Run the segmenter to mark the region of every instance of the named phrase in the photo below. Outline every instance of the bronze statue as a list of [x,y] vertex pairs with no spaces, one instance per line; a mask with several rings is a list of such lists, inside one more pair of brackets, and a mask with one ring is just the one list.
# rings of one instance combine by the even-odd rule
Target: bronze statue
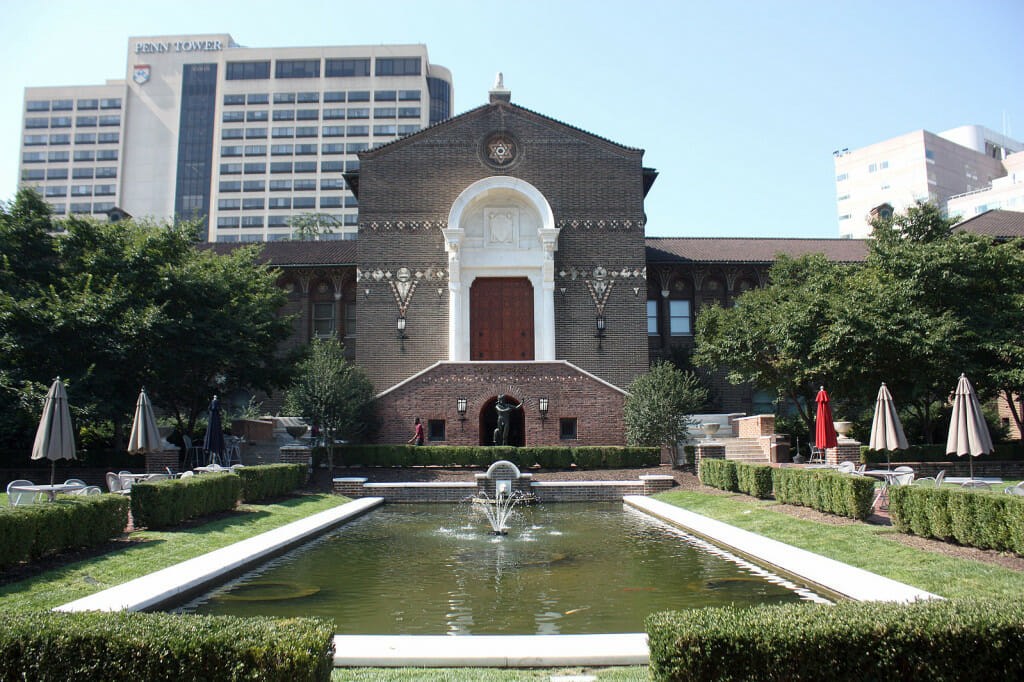
[[497,413],[497,426],[494,431],[493,440],[494,445],[501,445],[503,446],[508,444],[508,436],[510,421],[510,413],[514,410],[519,408],[519,405],[513,405],[509,403],[505,394],[500,394],[494,407]]

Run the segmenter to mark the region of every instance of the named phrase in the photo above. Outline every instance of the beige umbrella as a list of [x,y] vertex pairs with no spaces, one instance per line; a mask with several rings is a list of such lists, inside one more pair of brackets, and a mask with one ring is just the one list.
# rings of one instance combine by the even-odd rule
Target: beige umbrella
[[[955,454],[959,456],[969,455],[975,457],[992,452],[994,448],[979,402],[972,385],[963,373],[959,380],[954,396],[950,425],[946,448],[947,454]],[[973,480],[973,459],[970,459],[970,476]]]
[[143,388],[138,398],[127,450],[131,454],[146,454],[165,451],[166,447],[159,433],[151,403]]
[[877,396],[869,443],[869,448],[873,450],[885,450],[887,454],[887,471],[891,465],[890,455],[892,450],[908,448],[908,444],[891,395],[885,383],[882,383]]
[[76,459],[74,436],[66,392],[63,382],[58,377],[51,386],[45,398],[42,416],[37,431],[31,455],[31,460],[49,459],[51,463],[50,485],[54,483],[55,462],[59,459]]

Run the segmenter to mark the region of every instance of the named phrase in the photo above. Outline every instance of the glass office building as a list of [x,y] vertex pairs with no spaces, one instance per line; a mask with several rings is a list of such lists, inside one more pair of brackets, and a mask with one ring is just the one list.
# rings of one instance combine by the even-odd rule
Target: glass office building
[[451,117],[453,91],[450,70],[430,63],[425,45],[253,48],[240,46],[227,34],[214,35],[139,37],[129,38],[125,78],[98,85],[26,88],[25,95],[20,169],[20,184],[37,187],[58,215],[81,214],[104,215],[116,207],[134,217],[203,219],[209,241],[264,241],[288,238],[298,226],[317,224],[331,232],[321,238],[355,238],[358,207],[342,175],[358,168],[357,152],[384,144]]

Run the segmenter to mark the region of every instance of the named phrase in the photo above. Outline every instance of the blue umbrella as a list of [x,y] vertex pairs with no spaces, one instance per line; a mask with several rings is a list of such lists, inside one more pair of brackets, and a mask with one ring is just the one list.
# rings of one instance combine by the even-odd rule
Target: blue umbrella
[[211,463],[223,458],[225,450],[225,442],[222,428],[221,411],[218,398],[215,396],[210,404],[208,409],[209,415],[209,420],[203,446],[205,451],[211,455]]

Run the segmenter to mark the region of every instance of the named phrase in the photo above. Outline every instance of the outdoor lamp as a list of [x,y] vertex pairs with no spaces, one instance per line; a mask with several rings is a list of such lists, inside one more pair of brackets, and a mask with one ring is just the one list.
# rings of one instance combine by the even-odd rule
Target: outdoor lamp
[[397,335],[400,340],[401,344],[401,350],[404,351],[404,341],[409,337],[405,334],[406,324],[406,319],[403,314],[397,318]]
[[603,314],[599,314],[596,318],[596,327],[597,331],[596,336],[599,338],[603,338],[605,335],[605,318]]
[[538,407],[540,415],[542,421],[546,419],[549,407],[549,399],[545,397],[546,398],[538,398]]
[[467,398],[457,398],[457,411],[459,414],[461,420],[465,420],[466,411],[467,411]]

